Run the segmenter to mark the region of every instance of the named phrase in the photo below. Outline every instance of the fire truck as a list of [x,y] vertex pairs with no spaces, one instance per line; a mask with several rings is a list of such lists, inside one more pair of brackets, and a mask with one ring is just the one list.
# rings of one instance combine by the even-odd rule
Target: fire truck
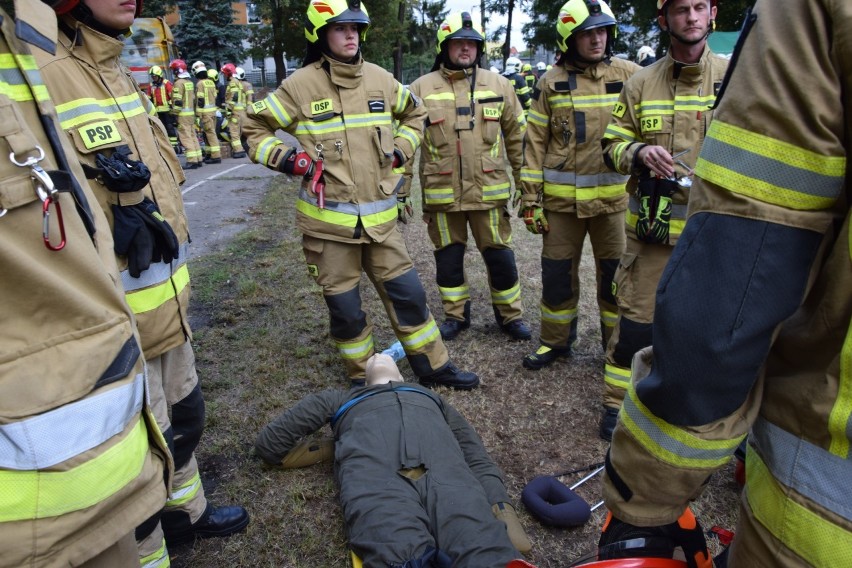
[[148,71],[152,65],[159,65],[170,78],[169,62],[179,57],[172,32],[162,16],[154,18],[137,18],[131,29],[132,35],[126,38],[121,60],[131,71],[135,80],[144,88],[148,87],[149,79]]

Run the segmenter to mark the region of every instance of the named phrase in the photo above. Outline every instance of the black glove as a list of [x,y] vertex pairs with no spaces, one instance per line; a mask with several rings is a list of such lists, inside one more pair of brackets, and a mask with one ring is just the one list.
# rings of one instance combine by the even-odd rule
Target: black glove
[[637,237],[642,241],[653,244],[668,243],[670,221],[672,210],[672,198],[678,187],[676,181],[652,176],[640,179],[637,192],[639,203],[639,210],[636,228]]
[[413,217],[413,209],[411,205],[407,201],[407,196],[397,196],[398,220],[405,224],[409,222],[410,218]]
[[179,255],[179,245],[176,235],[155,204],[146,197],[140,204],[129,206],[112,205],[114,220],[114,249],[116,253],[127,257],[129,274],[136,278],[154,262],[164,262],[169,263]]
[[126,193],[140,190],[148,184],[151,174],[149,169],[143,162],[130,159],[130,148],[125,145],[116,148],[113,154],[109,157],[100,153],[96,154],[95,161],[98,167],[97,174],[109,191],[120,193]]
[[[667,525],[651,527],[639,527],[619,520],[609,512],[606,519],[599,542],[598,556],[600,560],[643,557],[648,558],[672,558],[675,547],[680,547],[684,554],[688,568],[713,568],[712,559],[708,550],[702,527],[688,506],[679,519],[673,523]],[[628,541],[632,544],[643,544],[639,547],[635,546],[627,547]]]

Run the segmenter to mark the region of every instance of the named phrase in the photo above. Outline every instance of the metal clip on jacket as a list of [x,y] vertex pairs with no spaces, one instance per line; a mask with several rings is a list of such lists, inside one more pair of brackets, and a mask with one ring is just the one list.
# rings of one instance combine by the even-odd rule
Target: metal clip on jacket
[[324,209],[325,205],[324,194],[324,189],[325,185],[324,181],[323,154],[323,145],[319,142],[315,147],[317,154],[314,170],[310,184],[310,190],[316,194],[318,206],[320,209]]
[[[20,167],[30,167],[30,174],[37,196],[42,202],[43,218],[42,231],[44,244],[50,251],[60,251],[66,246],[66,236],[60,203],[56,197],[58,191],[48,173],[37,164],[46,157],[41,146],[36,146],[39,156],[29,156],[24,162],[18,161],[13,151],[9,156],[11,162]],[[55,205],[58,226],[60,231],[60,242],[56,245],[52,244],[50,238],[50,209],[51,204]]]

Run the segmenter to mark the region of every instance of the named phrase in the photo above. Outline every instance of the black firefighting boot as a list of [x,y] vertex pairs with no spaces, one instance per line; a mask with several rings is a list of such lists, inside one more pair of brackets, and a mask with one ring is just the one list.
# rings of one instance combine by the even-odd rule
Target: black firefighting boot
[[208,503],[206,510],[196,523],[190,523],[188,514],[182,511],[164,511],[162,518],[162,525],[166,541],[168,546],[191,542],[198,538],[205,538],[224,537],[242,531],[249,523],[249,513],[242,506],[228,506],[216,507]]
[[572,353],[571,348],[555,348],[544,345],[541,345],[536,352],[523,357],[522,364],[524,368],[531,370],[538,370],[550,365],[560,357],[565,358],[570,357]]
[[454,339],[464,330],[469,328],[471,323],[470,308],[470,303],[468,300],[465,304],[463,314],[464,319],[462,320],[448,318],[438,327],[442,338],[445,341],[449,341]]
[[527,324],[522,320],[518,319],[500,326],[502,331],[508,335],[509,335],[512,340],[521,341],[531,339],[531,331]]
[[419,381],[421,385],[431,388],[437,386],[444,386],[458,390],[471,390],[477,388],[479,384],[479,378],[475,373],[462,371],[455,366],[452,362],[449,362],[435,372],[426,376],[419,377]]
[[599,434],[602,439],[609,442],[612,440],[613,432],[617,422],[617,418],[619,410],[618,408],[608,407],[604,407],[603,414],[602,412],[599,428]]

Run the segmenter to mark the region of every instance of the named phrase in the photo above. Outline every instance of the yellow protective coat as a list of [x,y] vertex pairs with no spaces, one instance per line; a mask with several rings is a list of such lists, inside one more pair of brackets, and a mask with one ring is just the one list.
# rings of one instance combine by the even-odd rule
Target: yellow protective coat
[[180,143],[183,147],[187,163],[197,163],[202,161],[202,154],[196,133],[195,124],[195,86],[189,79],[179,78],[175,81],[172,93],[172,113],[176,115],[177,130]]
[[[161,507],[166,495],[162,472],[168,451],[146,405],[145,373],[132,315],[123,298],[109,227],[61,130],[31,51],[53,46],[57,33],[54,13],[41,2],[17,2],[17,23],[3,11],[0,56],[0,149],[4,158],[0,160],[0,236],[0,264],[5,272],[0,285],[0,457],[0,566],[76,567],[110,547]],[[42,239],[42,202],[37,194],[31,166],[17,166],[7,157],[11,154],[21,163],[44,152],[43,159],[33,161],[48,172],[63,169],[39,116],[52,123],[60,150],[88,203],[95,234],[90,238],[70,193],[58,193],[51,210],[50,242],[59,245],[58,210],[61,206],[66,245],[59,251],[48,250]]]

